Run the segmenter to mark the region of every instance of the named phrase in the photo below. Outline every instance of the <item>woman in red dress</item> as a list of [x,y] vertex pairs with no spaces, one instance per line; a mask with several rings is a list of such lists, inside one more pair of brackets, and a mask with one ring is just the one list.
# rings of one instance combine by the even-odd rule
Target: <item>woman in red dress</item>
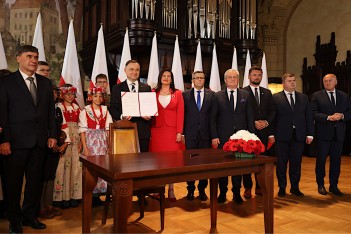
[[[184,120],[184,103],[182,93],[180,90],[175,89],[173,73],[169,70],[165,70],[160,72],[158,79],[158,83],[155,89],[156,93],[158,109],[158,116],[152,118],[151,126],[151,130],[150,151],[153,152],[165,151],[180,150],[183,146],[181,142]],[[173,202],[176,201],[173,184],[169,184],[168,196],[169,200]]]

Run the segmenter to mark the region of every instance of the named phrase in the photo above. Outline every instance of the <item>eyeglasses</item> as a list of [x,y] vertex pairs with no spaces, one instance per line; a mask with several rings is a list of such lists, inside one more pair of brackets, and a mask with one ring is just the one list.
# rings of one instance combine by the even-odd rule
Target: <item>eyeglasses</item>
[[196,80],[204,80],[206,78],[204,77],[196,77],[192,79]]
[[50,72],[50,69],[39,69],[36,71],[49,72]]

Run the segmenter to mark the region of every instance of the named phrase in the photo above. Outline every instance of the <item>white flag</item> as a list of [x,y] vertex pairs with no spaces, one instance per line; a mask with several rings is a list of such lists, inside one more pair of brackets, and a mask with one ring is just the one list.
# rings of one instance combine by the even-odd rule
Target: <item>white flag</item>
[[194,73],[196,71],[203,71],[202,60],[201,47],[200,40],[198,40],[198,42],[196,56],[194,69]]
[[120,83],[126,80],[127,78],[126,74],[125,73],[125,65],[127,61],[131,60],[131,56],[130,47],[129,41],[128,28],[126,28],[126,32],[124,37],[124,41],[122,51],[120,63],[118,75],[117,83]]
[[247,54],[245,68],[245,70],[243,80],[243,87],[245,87],[249,85],[250,84],[249,77],[249,71],[251,67],[251,62],[249,50],[248,49]]
[[156,32],[155,32],[152,43],[151,54],[149,63],[149,67],[147,80],[147,84],[151,86],[151,88],[155,88],[157,85],[159,73],[158,51],[157,48],[157,38]]
[[234,48],[232,62],[232,66],[231,68],[237,71],[238,71],[237,55],[237,52],[235,46]]
[[81,109],[85,106],[84,102],[82,86],[78,60],[77,50],[74,31],[73,24],[73,20],[71,20],[69,27],[66,46],[62,70],[60,80],[60,86],[62,86],[67,83],[72,85],[77,88],[77,95],[76,100]]
[[218,63],[216,50],[216,46],[214,43],[213,50],[212,61],[210,78],[209,87],[212,91],[217,92],[221,90],[220,77]]
[[[106,55],[104,39],[103,28],[101,24],[100,30],[99,28],[97,43],[94,61],[90,84],[90,88],[91,88],[96,86],[96,76],[100,74],[105,74],[107,77],[107,83],[108,81],[108,71],[107,66]],[[110,93],[109,82],[108,85],[106,92],[109,94]]]
[[183,91],[184,91],[184,87],[183,74],[182,69],[180,52],[178,40],[178,36],[177,35],[175,42],[174,52],[173,56],[172,67],[172,72],[174,76],[174,80],[175,88],[180,90]]
[[261,87],[268,88],[268,76],[267,72],[266,57],[264,52],[263,55],[262,59],[261,68],[263,73],[262,78],[262,80],[260,84]]
[[38,48],[39,56],[39,61],[45,61],[46,63],[46,60],[44,46],[43,38],[42,27],[41,13],[39,11],[37,18],[37,20],[34,34],[33,39],[32,46],[36,46],[34,47]]
[[1,32],[0,33],[0,69],[7,69],[8,67],[8,66],[5,53],[4,47],[2,39]]

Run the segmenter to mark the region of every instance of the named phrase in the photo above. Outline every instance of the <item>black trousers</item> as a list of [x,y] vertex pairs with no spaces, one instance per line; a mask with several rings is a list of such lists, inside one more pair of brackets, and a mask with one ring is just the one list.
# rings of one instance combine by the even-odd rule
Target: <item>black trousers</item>
[[330,187],[337,187],[340,173],[341,157],[343,145],[343,141],[338,141],[336,136],[334,136],[333,140],[329,141],[321,140],[317,140],[317,147],[318,145],[315,173],[316,171],[316,181],[319,186],[324,186],[325,168],[326,159],[329,154],[330,156],[330,162],[329,177]]
[[301,164],[303,151],[304,149],[305,141],[297,141],[296,138],[295,131],[290,141],[276,141],[275,146],[277,157],[276,172],[278,180],[278,187],[285,189],[287,185],[286,172],[287,174],[287,166],[289,163],[289,173],[291,188],[295,189],[299,189],[299,183],[301,176]]
[[[30,149],[12,149],[12,154],[8,156],[4,156],[4,165],[6,180],[6,189],[8,206],[7,215],[8,220],[13,224],[19,224],[23,219],[32,220],[36,218],[37,209],[39,206],[41,196],[43,168],[44,160],[46,153],[46,148],[41,148],[37,146]],[[24,175],[26,179],[23,204],[21,210],[20,203]]]
[[149,152],[149,148],[150,138],[146,138],[148,139],[139,139],[140,152]]
[[[186,142],[186,149],[202,149],[211,148],[211,141],[209,140],[187,140],[185,136]],[[202,192],[203,192],[208,185],[208,180],[206,179],[201,179],[203,180],[199,180],[198,186],[198,190]],[[189,192],[194,192],[195,190],[195,181],[188,181],[187,184],[187,188]]]

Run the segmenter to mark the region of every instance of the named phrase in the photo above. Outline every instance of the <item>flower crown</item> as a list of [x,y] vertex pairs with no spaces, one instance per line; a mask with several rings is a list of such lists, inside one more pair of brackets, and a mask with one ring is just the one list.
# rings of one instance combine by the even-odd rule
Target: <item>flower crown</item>
[[77,88],[73,87],[75,86],[72,86],[68,87],[60,87],[60,90],[62,94],[65,94],[69,92],[74,93],[78,92],[77,91]]
[[106,90],[102,87],[92,87],[94,88],[90,88],[88,92],[89,95],[97,94],[98,93],[105,94],[106,92]]

